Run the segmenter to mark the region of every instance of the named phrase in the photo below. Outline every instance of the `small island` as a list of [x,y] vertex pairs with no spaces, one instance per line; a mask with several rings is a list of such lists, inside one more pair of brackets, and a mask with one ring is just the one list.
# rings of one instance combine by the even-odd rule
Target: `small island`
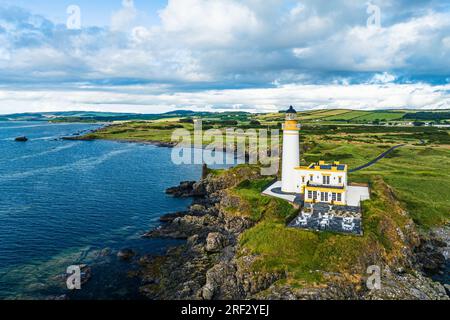
[[15,138],[15,141],[18,142],[27,142],[28,140],[29,139],[25,136],[22,136]]

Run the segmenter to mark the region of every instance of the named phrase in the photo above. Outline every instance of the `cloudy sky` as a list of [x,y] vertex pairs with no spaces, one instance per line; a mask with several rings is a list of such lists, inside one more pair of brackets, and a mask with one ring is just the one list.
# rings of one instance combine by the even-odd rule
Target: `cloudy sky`
[[210,110],[275,111],[292,104],[299,109],[336,108],[372,109],[401,108],[450,108],[450,2],[434,0],[338,0],[334,1],[322,0],[97,0],[0,0],[0,114],[41,111],[87,110],[156,113],[177,109]]

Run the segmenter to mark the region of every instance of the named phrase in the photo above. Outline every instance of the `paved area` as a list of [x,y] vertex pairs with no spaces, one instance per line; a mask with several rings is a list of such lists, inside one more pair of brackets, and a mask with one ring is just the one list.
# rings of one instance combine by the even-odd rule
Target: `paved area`
[[302,210],[301,214],[290,222],[288,226],[302,229],[318,231],[329,231],[357,235],[362,235],[362,222],[361,211],[359,207],[345,206],[333,206],[319,203],[312,206],[307,203]]
[[369,191],[369,187],[357,186],[349,186],[351,185],[347,186],[347,194],[346,192],[347,198],[347,205],[349,206],[360,207],[362,201],[370,199]]
[[296,198],[296,194],[283,193],[281,190],[282,182],[278,181],[273,184],[263,191],[263,194],[266,195],[283,199],[288,201],[294,203],[294,202]]
[[348,186],[347,193],[347,201],[348,205],[344,206],[331,205],[323,203],[318,203],[314,204],[304,203],[303,197],[298,194],[285,193],[281,191],[281,181],[277,181],[263,191],[264,195],[275,197],[300,205],[302,209],[300,214],[287,225],[290,227],[320,231],[329,231],[357,235],[362,235],[362,218],[360,202],[369,198],[369,188],[361,186]]

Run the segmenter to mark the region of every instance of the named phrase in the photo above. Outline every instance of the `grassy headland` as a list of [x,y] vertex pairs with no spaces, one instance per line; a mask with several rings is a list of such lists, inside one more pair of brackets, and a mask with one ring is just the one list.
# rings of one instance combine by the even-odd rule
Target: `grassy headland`
[[[371,262],[399,263],[404,257],[402,251],[405,245],[417,241],[417,234],[449,223],[450,213],[450,139],[448,128],[392,125],[378,126],[371,125],[374,119],[397,121],[403,119],[408,112],[370,112],[345,110],[326,110],[299,114],[303,126],[301,134],[302,163],[321,160],[338,160],[354,168],[366,163],[394,145],[406,144],[369,168],[349,174],[350,181],[369,182],[371,186],[371,200],[363,202],[364,219],[363,223],[364,235],[360,237],[336,234],[329,232],[315,232],[286,228],[286,222],[296,214],[296,209],[282,200],[262,196],[261,191],[275,176],[253,180],[244,179],[236,186],[227,190],[228,195],[238,199],[239,205],[226,208],[228,214],[245,216],[256,222],[255,226],[244,233],[240,240],[240,252],[259,256],[253,267],[255,271],[285,272],[288,276],[282,281],[301,288],[304,284],[321,283],[325,274],[337,272],[348,275],[350,280],[356,274],[361,274]],[[170,142],[173,129],[182,128],[193,131],[193,124],[187,118],[153,121],[136,121],[119,123],[109,126],[83,137],[85,139],[104,139],[128,141]],[[215,119],[210,117],[204,119],[204,129],[212,128],[224,131],[226,127],[247,128],[278,128],[284,116],[279,114],[254,115],[250,119],[241,115]],[[226,171],[214,171],[216,175],[233,174],[234,169]],[[431,117],[427,113],[422,117]]]
[[[344,125],[333,125],[317,122],[312,123],[305,119],[301,130],[302,162],[307,163],[320,160],[338,160],[354,168],[366,163],[394,145],[405,144],[402,148],[398,149],[374,165],[363,170],[350,174],[350,181],[373,182],[374,177],[380,177],[393,188],[400,201],[403,203],[418,226],[425,229],[443,224],[448,221],[450,210],[450,174],[447,170],[450,166],[450,137],[448,128],[417,126],[381,126],[348,124]],[[194,127],[189,117],[172,119],[160,119],[156,121],[133,121],[116,123],[84,136],[79,139],[102,139],[126,141],[159,142],[170,143],[173,131],[182,128],[192,132]],[[273,120],[275,116],[283,118],[279,114],[257,115],[251,121],[242,114],[226,115],[220,114],[215,117],[211,115],[203,120],[203,129],[217,129],[225,134],[225,129],[229,127],[246,130],[248,128],[280,128]],[[300,113],[300,119],[310,117],[315,120],[319,117],[331,117],[362,113],[367,117],[369,112],[345,110],[327,110],[305,113]],[[385,114],[378,112],[372,112],[371,116]],[[204,146],[212,142],[204,139]],[[400,112],[384,112],[390,115]],[[270,120],[265,123],[262,119]]]

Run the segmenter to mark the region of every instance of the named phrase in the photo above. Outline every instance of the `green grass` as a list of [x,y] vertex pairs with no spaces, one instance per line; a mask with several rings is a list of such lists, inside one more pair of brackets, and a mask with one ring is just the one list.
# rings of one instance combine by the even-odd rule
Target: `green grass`
[[322,119],[322,120],[333,121],[337,121],[341,120],[343,121],[347,121],[363,116],[370,114],[372,112],[366,111],[349,111],[349,112],[328,117],[326,119]]
[[[373,166],[349,175],[350,181],[359,182],[370,182],[372,191],[371,200],[363,203],[363,236],[351,236],[325,232],[320,233],[289,228],[285,225],[299,212],[286,201],[261,195],[262,191],[274,177],[239,179],[241,174],[254,177],[254,173],[247,175],[251,166],[242,166],[229,170],[209,170],[219,179],[230,177],[240,183],[226,191],[230,197],[236,197],[238,205],[231,205],[225,210],[230,214],[248,217],[257,224],[242,235],[240,245],[242,252],[255,254],[259,257],[252,268],[264,271],[287,272],[288,276],[284,281],[295,287],[325,281],[324,274],[328,272],[337,272],[352,275],[364,273],[368,264],[378,263],[380,259],[389,264],[402,259],[405,243],[398,234],[398,228],[406,235],[412,230],[406,227],[412,220],[418,230],[425,230],[448,223],[450,218],[450,143],[449,130],[426,127],[392,127],[349,125],[341,125],[335,120],[350,121],[371,121],[385,117],[398,117],[401,112],[373,112],[342,110],[302,112],[299,117],[308,118],[311,123],[304,126],[301,132],[302,164],[323,160],[329,161],[338,160],[352,168],[363,165],[394,145],[403,143],[407,144]],[[159,141],[170,142],[173,129],[181,127],[192,131],[192,124],[181,124],[177,121],[161,121],[157,122],[132,122],[109,127],[93,134],[95,138],[118,140]],[[284,118],[283,114],[255,115],[262,124],[276,124]],[[321,125],[324,119],[335,121],[333,125]],[[239,125],[249,125],[248,117],[239,121]],[[217,123],[215,128],[222,128]]]
[[353,121],[370,122],[375,121],[373,120],[388,121],[400,120],[406,114],[402,112],[372,112],[369,114],[363,115],[352,119]]
[[255,180],[244,180],[231,190],[229,192],[231,197],[238,197],[239,201],[239,206],[226,208],[228,212],[236,215],[249,217],[253,221],[259,221],[264,217],[270,216],[275,212],[285,220],[289,217],[292,217],[297,211],[287,202],[279,199],[263,196],[262,197],[261,192],[275,179],[271,177]]
[[[350,236],[327,232],[315,232],[286,227],[286,217],[290,214],[287,208],[281,209],[277,206],[265,205],[265,213],[259,223],[254,227],[246,231],[241,237],[240,242],[242,252],[257,254],[259,258],[252,267],[257,271],[274,272],[288,272],[287,282],[301,286],[306,283],[321,283],[324,279],[324,273],[335,272],[362,275],[363,271],[375,256],[381,257],[386,261],[397,260],[404,245],[396,230],[398,227],[407,233],[406,223],[410,220],[402,214],[402,210],[398,202],[390,197],[389,189],[379,177],[375,182],[376,189],[372,194],[372,200],[364,202],[364,236]],[[251,189],[254,185],[246,184],[246,188]]]
[[385,181],[393,188],[399,200],[404,203],[406,208],[416,224],[420,227],[427,229],[447,223],[450,218],[450,173],[448,169],[450,166],[450,150],[442,148],[413,147],[411,146],[398,149],[395,156],[386,158],[371,167],[351,175],[350,178],[367,180],[376,175],[382,176]]

